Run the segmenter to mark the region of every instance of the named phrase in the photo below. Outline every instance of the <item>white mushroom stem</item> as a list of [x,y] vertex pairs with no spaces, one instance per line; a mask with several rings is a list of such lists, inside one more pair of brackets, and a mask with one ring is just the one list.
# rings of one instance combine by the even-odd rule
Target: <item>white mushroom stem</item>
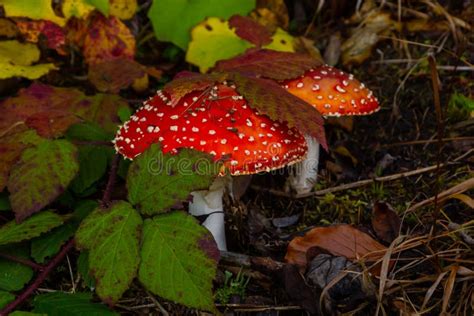
[[227,251],[226,243],[224,214],[223,205],[223,195],[227,186],[231,184],[232,180],[230,176],[226,176],[222,177],[217,177],[208,190],[196,191],[192,192],[193,200],[189,205],[189,213],[194,216],[209,215],[202,225],[208,229],[213,236],[220,251]]
[[316,183],[318,172],[319,159],[320,151],[320,145],[315,138],[305,134],[305,138],[307,145],[308,149],[306,158],[302,161],[295,164],[290,168],[290,174],[286,182],[284,190],[288,192],[292,190],[298,194],[302,194],[309,193],[314,187]]

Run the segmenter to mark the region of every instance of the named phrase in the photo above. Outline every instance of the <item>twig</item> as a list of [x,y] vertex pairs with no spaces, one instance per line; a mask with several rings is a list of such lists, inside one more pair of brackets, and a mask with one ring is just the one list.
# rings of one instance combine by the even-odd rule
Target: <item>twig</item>
[[107,208],[110,204],[112,191],[115,184],[118,166],[119,160],[119,155],[115,154],[113,158],[109,175],[109,177],[103,196],[101,203],[102,208]]
[[0,311],[0,316],[6,316],[15,309],[27,299],[40,285],[47,277],[50,273],[64,258],[68,252],[74,245],[74,239],[70,239],[62,249],[44,268],[38,275],[34,282],[29,285],[16,299]]
[[439,84],[439,78],[438,73],[436,67],[436,62],[435,58],[433,54],[429,54],[428,59],[431,70],[431,77],[433,92],[434,105],[436,113],[437,125],[437,146],[438,148],[437,159],[436,178],[434,190],[435,194],[434,199],[433,226],[434,229],[436,229],[436,221],[439,215],[439,211],[438,194],[440,189],[441,167],[441,157],[443,145],[444,124],[441,106],[439,93],[440,89]]
[[[419,140],[402,142],[394,143],[390,144],[382,145],[382,147],[387,148],[399,146],[412,145],[422,145],[436,143],[438,142],[438,140],[428,139],[426,140]],[[442,141],[443,143],[446,142],[469,141],[474,141],[474,137],[466,136],[464,137],[453,137],[443,138]]]
[[253,267],[257,267],[264,268],[271,271],[275,271],[279,270],[285,266],[285,263],[276,261],[269,257],[260,257],[250,256],[243,254],[226,251],[221,251],[221,260],[227,262],[239,265],[248,268]]
[[30,260],[22,258],[7,254],[3,253],[0,253],[0,257],[8,260],[22,264],[30,267],[38,271],[42,271],[45,267]]
[[[270,189],[253,185],[251,188],[257,190],[267,192],[277,196],[280,196],[298,199],[301,198],[305,198],[313,196],[319,196],[355,188],[379,182],[384,182],[396,180],[403,178],[421,174],[432,171],[437,169],[439,167],[436,165],[426,167],[410,171],[395,174],[381,177],[375,177],[372,179],[367,179],[341,185],[325,189],[298,195],[293,195],[282,191]],[[448,165],[453,163],[448,163],[441,165],[443,166]]]

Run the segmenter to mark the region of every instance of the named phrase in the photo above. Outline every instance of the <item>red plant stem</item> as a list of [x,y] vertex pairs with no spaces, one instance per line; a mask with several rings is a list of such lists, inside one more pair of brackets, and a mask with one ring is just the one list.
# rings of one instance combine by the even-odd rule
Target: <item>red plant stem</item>
[[115,154],[112,161],[110,170],[109,177],[103,196],[101,203],[103,208],[107,208],[110,204],[112,191],[115,184],[119,160],[119,155]]
[[62,249],[44,268],[38,275],[33,283],[30,284],[14,301],[7,305],[4,309],[0,311],[0,316],[6,316],[26,300],[44,281],[50,273],[64,258],[68,252],[74,245],[74,239],[70,239]]
[[33,261],[22,258],[7,254],[1,253],[0,254],[0,258],[2,258],[15,262],[28,266],[36,270],[41,271],[45,268],[41,265],[34,262]]

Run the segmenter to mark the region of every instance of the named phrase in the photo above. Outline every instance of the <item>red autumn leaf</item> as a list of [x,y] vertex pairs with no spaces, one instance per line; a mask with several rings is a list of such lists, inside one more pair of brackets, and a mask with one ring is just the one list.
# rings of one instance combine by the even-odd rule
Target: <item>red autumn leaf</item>
[[104,92],[118,93],[121,89],[129,87],[133,83],[135,79],[142,78],[145,74],[144,67],[133,60],[122,57],[110,60],[106,60],[100,63],[90,65],[89,68],[88,77],[90,81],[99,91]]
[[26,145],[20,143],[10,142],[0,142],[0,192],[3,191],[6,185],[8,177],[10,170],[13,165],[18,159],[23,151],[26,147]]
[[260,112],[267,115],[274,120],[283,122],[287,122],[289,127],[294,127],[304,134],[311,135],[320,143],[323,148],[327,149],[327,145],[323,126],[324,122],[322,117],[316,109],[302,100],[288,93],[276,83],[270,80],[258,78],[249,78],[236,73],[231,76],[232,80],[236,85],[238,90],[247,100],[251,106]]
[[235,32],[239,37],[252,43],[257,46],[261,46],[265,45],[270,44],[272,40],[271,36],[271,32],[264,26],[260,24],[251,18],[238,15],[233,15],[229,20],[229,25],[231,28],[235,28]]
[[387,248],[375,240],[367,234],[349,225],[337,225],[328,227],[317,227],[311,230],[301,237],[297,237],[292,240],[288,246],[287,252],[285,258],[287,262],[298,265],[303,268],[306,268],[307,262],[307,253],[310,248],[317,247],[335,256],[342,256],[354,261],[361,259],[371,262],[377,261],[382,258]]
[[72,20],[68,25],[68,40],[77,46],[82,48],[83,55],[88,65],[90,65],[122,57],[123,58],[133,59],[135,54],[135,38],[126,25],[119,19],[113,16],[105,17],[98,13],[89,15],[88,20]]
[[40,36],[44,36],[46,40],[47,47],[56,50],[60,54],[65,55],[64,46],[66,42],[66,38],[64,30],[58,25],[50,21],[44,20],[38,20],[34,21],[26,20],[15,20],[16,24],[20,32],[25,38],[28,42],[38,43]]
[[372,217],[372,226],[378,238],[388,243],[390,243],[398,236],[401,225],[401,220],[397,213],[393,209],[388,203],[380,202],[376,202],[374,205]]
[[238,92],[245,97],[251,107],[268,116],[275,121],[286,122],[290,128],[294,127],[303,133],[313,136],[327,150],[327,146],[323,124],[323,119],[317,110],[302,100],[288,93],[276,83],[270,80],[246,77],[236,73],[214,73],[202,75],[189,73],[185,73],[169,83],[164,88],[164,92],[171,94],[171,101],[174,106],[185,95],[193,91],[203,91],[203,93],[210,93],[210,91],[204,91],[217,82],[229,81],[235,84]]
[[39,112],[27,118],[25,123],[29,127],[35,129],[40,136],[47,138],[54,138],[59,137],[64,134],[68,128],[72,125],[81,121],[80,118],[71,113],[66,113],[63,111],[46,111],[42,112]]
[[279,81],[288,79],[292,79],[304,74],[309,69],[322,65],[322,61],[316,59],[304,54],[277,51],[264,49],[257,49],[253,48],[248,50],[242,55],[227,60],[219,61],[215,67],[215,71],[227,71],[238,72],[244,75],[258,77],[263,77]]
[[2,108],[2,119],[0,122],[0,132],[8,130],[11,126],[23,122],[34,128],[39,132],[49,136],[59,136],[72,124],[77,121],[70,116],[98,123],[107,131],[114,132],[120,122],[117,112],[120,107],[128,107],[127,103],[118,96],[114,95],[100,94],[93,96],[86,96],[79,90],[72,88],[58,88],[38,83],[34,83],[30,87],[20,90],[17,96],[9,98],[0,103],[0,108]]

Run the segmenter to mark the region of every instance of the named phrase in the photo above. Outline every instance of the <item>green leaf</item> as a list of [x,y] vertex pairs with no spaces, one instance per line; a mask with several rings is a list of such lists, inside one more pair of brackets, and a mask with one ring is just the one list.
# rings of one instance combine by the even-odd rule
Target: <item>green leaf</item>
[[25,0],[1,0],[0,5],[4,5],[3,6],[6,16],[10,17],[14,17],[29,18],[36,20],[48,20],[53,22],[61,26],[63,26],[65,22],[63,18],[58,17],[55,13],[52,7],[52,1]]
[[128,107],[120,107],[117,112],[117,113],[119,117],[121,122],[123,123],[129,120],[132,113],[131,109]]
[[156,216],[152,219],[145,220],[143,231],[143,242],[139,272],[139,280],[147,289],[159,296],[185,305],[189,307],[215,312],[212,289],[212,282],[216,274],[219,253],[212,237],[208,231],[200,225],[193,217],[182,212],[172,212],[172,213]]
[[189,45],[186,56],[186,61],[193,64],[197,65],[202,73],[205,73],[209,68],[213,67],[218,60],[227,59],[238,55],[244,52],[253,45],[247,41],[242,39],[236,35],[234,30],[230,29],[228,21],[223,21],[218,18],[213,17],[207,19],[193,28],[191,35],[192,39]]
[[89,252],[84,250],[82,250],[77,260],[77,266],[78,272],[82,277],[84,281],[84,283],[89,289],[93,290],[95,287],[95,282],[93,278],[90,274],[89,263]]
[[139,214],[131,205],[126,202],[121,201],[113,204],[110,209],[105,210],[98,208],[83,221],[76,234],[76,240],[78,247],[88,249],[89,251],[89,267],[96,280],[97,287],[96,290],[99,297],[103,300],[110,303],[116,302],[128,288],[136,274],[139,262],[139,249],[142,220]]
[[38,238],[34,239],[31,244],[31,256],[36,262],[40,263],[44,263],[46,258],[54,256],[60,250],[62,245],[73,236],[76,230],[77,226],[72,223],[67,223]]
[[79,293],[71,294],[60,292],[53,292],[55,293],[50,293],[38,295],[34,298],[33,305],[34,307],[33,312],[40,313],[44,313],[50,316],[62,316],[66,315],[73,316],[114,316],[118,314],[110,310],[104,305],[91,302],[92,297],[92,293]]
[[80,195],[105,175],[107,169],[108,153],[106,148],[99,146],[81,146],[79,149],[79,163],[80,165],[79,172],[72,182],[70,187],[73,192]]
[[128,200],[134,205],[138,207],[143,214],[155,214],[162,213],[188,199],[189,196],[192,191],[207,189],[211,184],[219,171],[219,165],[213,162],[211,156],[205,153],[189,149],[182,149],[177,155],[167,154],[163,154],[158,144],[152,144],[145,152],[132,162],[127,175]]
[[25,311],[15,311],[11,313],[8,315],[13,316],[48,316],[47,314],[41,313],[36,313]]
[[73,215],[73,220],[77,221],[81,221],[87,217],[91,212],[99,206],[98,202],[94,200],[80,200],[77,204],[74,210]]
[[106,133],[97,123],[89,122],[83,122],[70,126],[66,133],[66,137],[70,139],[80,140],[85,141],[111,141],[113,138],[113,134]]
[[0,211],[10,211],[11,209],[11,207],[8,196],[6,193],[0,193]]
[[15,221],[11,221],[0,227],[0,245],[18,242],[36,237],[62,224],[64,219],[51,211],[44,211],[29,218],[19,224]]
[[228,0],[224,1],[220,0],[154,0],[152,5],[148,13],[148,16],[152,23],[156,37],[161,41],[169,41],[175,44],[184,50],[186,50],[190,37],[190,30],[194,26],[208,17],[215,17],[227,19],[234,14],[247,15],[255,6],[255,0]]
[[65,189],[77,173],[79,168],[77,160],[77,150],[75,146],[66,140],[45,140],[36,147],[26,149],[22,154],[20,160],[11,170],[7,185],[10,195],[10,201],[17,220],[21,221],[36,212],[37,212],[57,198]]
[[108,16],[109,12],[109,0],[86,0],[87,3],[93,6],[99,10],[103,15]]
[[3,291],[0,290],[0,309],[4,308],[5,306],[15,299],[15,296],[9,292]]
[[[33,276],[33,270],[28,266],[15,262],[6,259],[0,258],[0,290],[11,291],[18,291],[22,289],[24,285],[30,281]],[[0,247],[0,252],[9,255],[17,257],[24,259],[28,259],[29,248],[24,246],[15,245],[13,246],[7,246]]]

